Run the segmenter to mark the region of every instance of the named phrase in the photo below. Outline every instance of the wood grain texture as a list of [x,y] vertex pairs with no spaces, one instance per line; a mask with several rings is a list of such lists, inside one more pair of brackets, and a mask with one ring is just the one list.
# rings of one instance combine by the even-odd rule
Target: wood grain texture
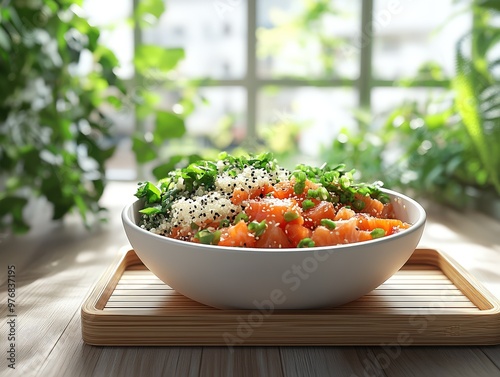
[[263,314],[255,310],[218,310],[193,301],[179,294],[160,281],[144,267],[133,251],[129,251],[111,267],[98,284],[82,308],[82,331],[84,340],[89,344],[100,345],[229,345],[233,346],[266,345],[375,345],[383,342],[398,341],[399,334],[408,334],[413,344],[500,344],[500,303],[455,263],[431,249],[418,249],[404,267],[388,281],[362,298],[340,307],[311,310],[276,311]]
[[366,371],[369,371],[369,367],[366,363],[368,353],[371,348],[363,347],[314,347],[310,348],[300,347],[281,347],[281,355],[284,371],[286,376],[295,377],[326,377],[330,376],[347,377],[365,376]]
[[264,376],[281,377],[283,374],[280,356],[279,349],[274,347],[259,348],[249,347],[232,348],[226,347],[205,347],[203,350],[200,368],[200,377],[226,377],[239,376],[243,377]]
[[373,352],[379,352],[378,356],[379,362],[383,370],[388,377],[408,376],[444,377],[463,377],[467,376],[488,377],[500,377],[500,371],[482,351],[478,348],[450,347],[423,347],[421,348],[412,347],[408,348],[401,348],[401,353],[396,357],[390,357],[384,349]]

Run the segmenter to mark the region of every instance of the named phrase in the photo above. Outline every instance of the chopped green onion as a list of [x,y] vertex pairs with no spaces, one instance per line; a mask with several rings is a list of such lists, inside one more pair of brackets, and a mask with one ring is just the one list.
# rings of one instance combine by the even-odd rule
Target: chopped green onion
[[198,232],[197,232],[194,237],[198,239],[202,244],[216,244],[219,242],[221,233],[220,231],[216,231],[212,233],[210,231],[206,230],[202,230]]
[[325,219],[327,218],[323,219],[320,222],[321,225],[326,227],[331,230],[335,229],[336,225],[334,221],[330,219]]
[[346,175],[341,176],[339,180],[339,182],[342,188],[346,189],[346,188],[350,187],[351,183],[351,177],[347,176],[347,172]]
[[318,189],[318,193],[319,199],[323,200],[327,200],[330,196],[329,192],[328,191],[325,187],[319,187]]
[[152,215],[156,214],[161,213],[161,206],[155,206],[151,207],[148,207],[141,210],[139,212],[145,215],[151,216]]
[[248,228],[249,231],[254,233],[256,237],[258,237],[262,235],[266,229],[267,225],[265,220],[262,220],[260,223],[256,221],[251,221],[253,222],[249,223]]
[[312,189],[308,190],[307,196],[310,198],[314,198],[322,200],[327,200],[330,196],[329,192],[328,191],[325,187],[320,187],[317,189]]
[[294,185],[294,193],[297,195],[299,195],[303,193],[305,189],[305,182],[296,182]]
[[299,216],[296,212],[294,212],[288,211],[290,212],[284,212],[284,219],[286,222],[290,222],[300,217]]
[[373,239],[384,237],[386,234],[385,230],[381,228],[375,228],[375,229],[371,231],[370,235],[371,235]]
[[297,182],[305,182],[307,178],[307,177],[306,173],[300,170],[295,170],[292,174],[296,179]]
[[307,193],[307,197],[310,198],[318,198],[319,195],[318,190],[314,189],[309,189]]
[[194,222],[193,221],[190,225],[190,228],[193,230],[198,230],[199,228],[199,226]]
[[307,210],[314,207],[315,205],[315,204],[312,200],[308,199],[307,199],[302,202],[302,206],[303,210]]
[[246,221],[250,220],[249,219],[245,212],[241,212],[235,217],[234,224],[236,224],[242,220],[246,222]]
[[230,221],[228,219],[224,219],[220,222],[219,227],[219,228],[228,227],[230,226]]
[[217,245],[219,243],[221,235],[221,231],[219,230],[217,230],[212,233],[213,235],[212,243],[213,245]]
[[388,195],[381,193],[382,194],[378,195],[377,199],[384,204],[386,204],[390,203],[390,197]]
[[356,199],[352,204],[352,206],[355,210],[360,211],[365,208],[366,204],[365,202],[359,199]]
[[305,182],[307,178],[307,176],[304,172],[299,170],[295,170],[292,174],[293,178],[294,176],[296,180],[296,182],[294,186],[294,192],[297,196],[303,193],[305,188]]
[[304,248],[313,247],[315,246],[315,242],[310,238],[304,238],[298,243],[297,247],[300,248]]

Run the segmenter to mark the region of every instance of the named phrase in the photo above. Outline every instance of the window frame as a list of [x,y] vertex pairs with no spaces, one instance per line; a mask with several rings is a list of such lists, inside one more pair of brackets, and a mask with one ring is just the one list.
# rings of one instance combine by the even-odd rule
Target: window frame
[[[374,0],[356,0],[361,2],[361,17],[359,25],[360,44],[359,65],[359,79],[314,79],[262,78],[257,73],[257,41],[256,37],[257,25],[257,8],[259,0],[246,0],[246,19],[247,23],[246,54],[246,67],[244,76],[240,79],[218,79],[210,78],[198,79],[199,85],[203,87],[242,87],[246,93],[246,109],[245,113],[246,139],[250,142],[257,139],[258,94],[264,86],[286,87],[295,88],[302,87],[335,88],[349,86],[357,89],[357,103],[359,108],[371,112],[371,95],[374,88],[383,87],[399,87],[399,81],[373,78],[373,69],[372,62],[374,33],[373,26]],[[445,88],[449,86],[449,80],[417,80],[412,81],[412,88],[428,87],[433,88]],[[134,31],[134,51],[141,42],[142,38],[142,32],[135,22]],[[133,0],[133,10],[137,8],[140,0]],[[136,125],[141,123],[136,121]]]

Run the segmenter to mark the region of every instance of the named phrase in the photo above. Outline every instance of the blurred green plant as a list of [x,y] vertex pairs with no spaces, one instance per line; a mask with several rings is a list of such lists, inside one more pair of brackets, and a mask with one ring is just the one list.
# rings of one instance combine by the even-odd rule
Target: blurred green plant
[[[182,77],[177,73],[178,66],[185,56],[184,50],[179,47],[165,47],[142,43],[141,38],[136,38],[135,42],[133,63],[135,72],[131,94],[134,110],[136,127],[132,137],[132,150],[135,155],[139,168],[141,179],[152,175],[158,179],[165,176],[167,172],[180,166],[185,166],[201,158],[198,145],[192,145],[193,141],[186,130],[185,119],[194,111],[197,101],[206,102],[198,93],[199,82]],[[156,25],[166,8],[164,0],[146,0],[139,2],[131,20],[132,24],[141,31]],[[176,97],[175,112],[170,108],[166,108],[162,99],[166,92]]]
[[[99,31],[80,16],[79,2],[70,1],[4,1],[0,13],[0,115],[0,228],[11,229],[16,233],[26,232],[29,228],[26,219],[32,215],[24,212],[30,197],[45,197],[53,206],[53,219],[60,219],[75,208],[87,224],[89,214],[98,215],[102,210],[98,203],[105,185],[104,168],[105,161],[113,154],[114,148],[107,141],[111,126],[110,119],[100,110],[114,91],[114,96],[123,94],[126,90],[121,80],[115,75],[114,68],[119,64],[114,54],[98,42]],[[90,62],[87,67],[80,63],[84,60]]]
[[356,179],[366,182],[383,180],[386,185],[390,183],[388,179],[388,172],[381,177],[381,173],[384,169],[384,153],[386,146],[387,140],[386,136],[370,129],[371,121],[371,115],[363,111],[354,111],[353,115],[361,126],[357,128],[353,129],[345,127],[339,130],[336,138],[328,145],[320,146],[319,160],[330,163],[345,163],[355,168]]
[[[331,145],[323,148],[321,157],[329,162],[348,161],[366,181],[381,179],[390,187],[440,201],[460,207],[466,205],[466,194],[472,188],[500,194],[500,112],[500,58],[499,54],[500,38],[500,28],[495,25],[494,17],[500,10],[499,3],[483,0],[476,0],[470,9],[474,19],[473,26],[457,43],[455,52],[456,70],[444,94],[433,95],[424,103],[406,101],[390,111],[381,125],[377,126],[376,118],[385,116],[377,113],[373,120],[370,114],[354,113],[360,127],[354,130],[342,129]],[[442,70],[436,63],[430,62],[423,65],[415,77],[399,81],[400,86],[411,87],[420,80],[433,80],[447,82]]]
[[[143,164],[156,158],[160,147],[170,140],[182,137],[186,132],[183,118],[159,106],[160,96],[153,90],[156,86],[169,84],[173,81],[164,79],[185,56],[181,48],[165,48],[153,45],[136,45],[134,60],[135,79],[128,83],[114,73],[119,63],[114,53],[99,42],[100,30],[90,24],[82,15],[81,0],[35,0],[29,1],[15,0],[4,2],[0,12],[0,118],[0,229],[23,233],[29,230],[27,207],[30,198],[44,197],[53,205],[53,219],[57,220],[76,209],[87,226],[91,224],[90,216],[104,220],[99,202],[105,186],[105,164],[115,150],[112,140],[113,122],[104,109],[113,107],[119,111],[134,112],[139,125],[133,137],[133,147],[138,163]],[[163,0],[145,0],[138,3],[129,25],[143,27],[153,25],[166,10]],[[180,102],[186,115],[193,109],[193,86],[185,85],[185,96]],[[149,131],[142,123],[152,119],[153,127]]]
[[263,124],[259,127],[258,138],[250,143],[238,137],[236,129],[238,116],[234,114],[225,114],[213,128],[212,132],[201,141],[194,138],[184,131],[179,137],[179,143],[171,143],[168,148],[168,153],[164,153],[165,149],[159,151],[156,160],[162,163],[153,167],[151,173],[158,180],[162,179],[172,170],[185,167],[201,159],[210,160],[216,160],[220,152],[228,152],[239,157],[252,153],[257,154],[271,152],[275,158],[279,160],[281,165],[285,167],[292,167],[298,163],[295,159],[299,151],[299,138],[300,132],[303,128],[301,125],[290,120],[277,119],[275,123]]
[[500,44],[500,28],[494,26],[493,17],[500,9],[496,2],[475,1],[472,7],[474,21],[472,30],[465,35],[456,45],[456,71],[451,80],[450,91],[446,97],[430,100],[427,104],[407,103],[394,110],[381,131],[389,140],[401,150],[400,157],[396,162],[396,176],[401,178],[394,182],[402,187],[409,187],[419,193],[456,205],[464,204],[465,192],[471,188],[494,192],[500,196],[500,153],[498,149],[500,142],[500,97],[499,72],[500,58],[498,48]]
[[[343,49],[348,41],[344,38],[335,35],[328,31],[328,23],[345,17],[339,10],[334,7],[331,0],[301,0],[299,12],[286,12],[276,8],[271,10],[270,17],[274,25],[272,28],[261,28],[257,29],[258,49],[258,56],[263,59],[269,58],[278,61],[282,59],[287,61],[287,65],[291,65],[294,70],[298,69],[308,75],[315,75],[321,77],[340,77],[336,67],[336,58],[343,55]],[[283,74],[286,76],[296,76],[293,72]]]
[[[471,140],[474,159],[480,162],[481,168],[478,172],[484,174],[485,179],[477,180],[477,175],[474,183],[484,186],[491,186],[500,196],[500,152],[498,148],[500,144],[500,76],[499,72],[500,64],[500,27],[496,26],[493,17],[494,10],[499,17],[500,5],[496,2],[476,0],[472,9],[473,13],[473,31],[460,41],[456,49],[456,57],[457,71],[452,83],[455,94],[455,108]],[[471,44],[470,53],[466,52],[464,46],[468,40]]]

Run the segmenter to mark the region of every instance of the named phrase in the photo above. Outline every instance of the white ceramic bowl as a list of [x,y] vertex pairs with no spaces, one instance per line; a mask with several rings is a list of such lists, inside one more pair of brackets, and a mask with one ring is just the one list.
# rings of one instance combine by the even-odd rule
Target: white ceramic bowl
[[374,240],[352,244],[301,249],[268,249],[224,247],[191,243],[156,235],[137,226],[141,202],[137,201],[125,207],[122,213],[123,224],[129,241],[139,257],[148,268],[164,282],[180,293],[198,302],[218,308],[233,309],[257,309],[262,310],[315,308],[341,305],[359,298],[379,286],[400,269],[409,258],[417,245],[423,232],[426,216],[424,209],[415,201],[401,194],[388,190],[382,190],[390,196],[397,218],[412,224],[410,228],[399,233]]

